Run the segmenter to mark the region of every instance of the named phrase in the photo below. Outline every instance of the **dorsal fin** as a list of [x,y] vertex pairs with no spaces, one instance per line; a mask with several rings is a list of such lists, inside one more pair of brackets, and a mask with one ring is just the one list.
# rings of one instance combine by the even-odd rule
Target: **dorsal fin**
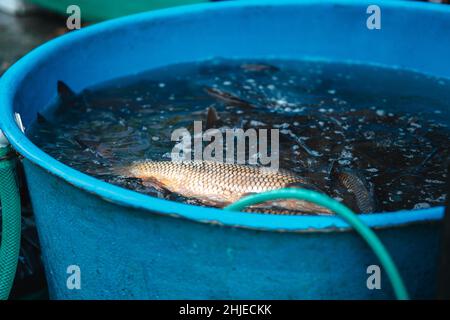
[[70,88],[67,84],[60,80],[58,80],[57,83],[57,91],[58,95],[63,101],[66,100],[71,100],[75,98],[76,96],[75,92]]
[[221,102],[227,104],[235,106],[250,108],[254,108],[256,106],[254,106],[249,102],[240,98],[237,96],[229,92],[221,90],[221,89],[210,87],[205,87],[204,89],[207,94]]
[[44,124],[49,122],[45,116],[44,116],[39,112],[37,112],[37,114],[36,119],[39,124]]
[[207,110],[206,125],[206,130],[210,129],[211,128],[215,128],[216,125],[219,119],[216,109],[213,106],[209,106]]

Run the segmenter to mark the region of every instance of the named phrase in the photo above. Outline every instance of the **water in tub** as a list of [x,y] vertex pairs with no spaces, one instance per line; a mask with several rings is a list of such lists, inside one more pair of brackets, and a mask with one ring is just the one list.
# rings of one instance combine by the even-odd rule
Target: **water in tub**
[[[116,79],[74,94],[63,78],[58,85],[59,98],[47,111],[37,115],[37,119],[27,133],[33,142],[54,158],[80,171],[110,183],[150,195],[193,204],[220,207],[246,194],[287,186],[318,190],[343,202],[357,212],[381,212],[423,208],[441,205],[445,202],[447,174],[445,170],[450,150],[450,80],[433,77],[406,70],[364,65],[307,61],[266,60],[250,61],[214,59],[206,61],[169,66],[124,78]],[[194,121],[202,121],[202,130],[214,128],[225,133],[229,129],[277,129],[279,134],[279,170],[275,172],[253,167],[200,163],[169,164],[161,161],[170,161],[175,142],[170,139],[176,129],[185,128],[194,135]],[[273,203],[256,211],[289,214],[320,212],[316,207],[296,206],[291,203]],[[203,140],[203,148],[211,143]],[[229,146],[224,144],[224,154]]]

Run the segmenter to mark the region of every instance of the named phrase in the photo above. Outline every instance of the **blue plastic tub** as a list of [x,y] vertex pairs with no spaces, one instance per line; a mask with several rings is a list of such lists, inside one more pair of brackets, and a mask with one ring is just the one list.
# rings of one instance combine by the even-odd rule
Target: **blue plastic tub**
[[[55,98],[56,80],[62,79],[78,91],[102,81],[169,64],[192,61],[217,56],[232,58],[317,58],[336,61],[353,61],[408,68],[439,76],[450,77],[450,38],[450,7],[412,2],[378,2],[382,11],[382,30],[367,30],[366,25],[368,3],[308,1],[273,1],[228,2],[177,8],[136,15],[100,24],[71,33],[48,43],[29,54],[10,69],[1,80],[0,109],[0,125],[13,145],[22,155],[40,237],[51,297],[61,299],[102,298],[206,298],[278,298],[282,299],[313,298],[393,298],[392,289],[383,272],[381,290],[368,290],[366,267],[379,262],[362,240],[337,217],[277,216],[236,213],[161,200],[111,185],[76,171],[55,160],[31,143],[13,122],[13,111],[20,112],[26,126]],[[375,228],[397,263],[413,298],[433,298],[436,285],[436,271],[439,243],[439,230],[443,207],[422,210],[362,215],[363,221]],[[69,265],[78,265],[81,270],[81,290],[69,290],[66,285]]]

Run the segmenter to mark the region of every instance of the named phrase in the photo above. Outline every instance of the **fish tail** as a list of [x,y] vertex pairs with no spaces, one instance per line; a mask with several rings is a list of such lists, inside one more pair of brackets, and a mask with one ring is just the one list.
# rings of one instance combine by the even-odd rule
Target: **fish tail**
[[112,170],[115,175],[122,177],[133,177],[131,169],[130,171],[130,166],[115,166]]
[[139,161],[135,161],[130,164],[125,165],[121,164],[119,164],[114,168],[114,172],[118,175],[123,177],[134,178],[141,178],[144,176],[146,176],[146,172],[149,165],[153,161],[149,160],[143,160]]
[[144,161],[135,161],[130,164],[126,164],[125,166],[122,162],[122,164],[118,164],[113,168],[114,173],[118,175],[123,177],[132,178],[140,176],[140,164]]

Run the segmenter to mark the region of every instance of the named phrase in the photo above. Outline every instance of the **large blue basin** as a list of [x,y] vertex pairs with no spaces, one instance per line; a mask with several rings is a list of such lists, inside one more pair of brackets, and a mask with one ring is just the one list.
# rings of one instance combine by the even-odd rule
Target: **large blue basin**
[[[366,25],[368,1],[357,4],[353,1],[273,1],[225,2],[176,8],[131,16],[88,27],[53,40],[30,53],[13,66],[0,80],[0,126],[16,150],[21,154],[37,223],[51,297],[58,299],[198,298],[353,299],[394,298],[386,273],[381,273],[382,285],[380,290],[366,288],[367,266],[380,263],[363,241],[339,217],[295,216],[277,216],[230,212],[157,199],[109,184],[79,172],[57,161],[32,144],[14,123],[13,112],[20,112],[26,128],[56,96],[56,81],[62,79],[78,91],[102,81],[169,64],[194,61],[215,56],[231,58],[314,58],[336,61],[352,61],[408,68],[443,77],[450,77],[450,7],[412,2],[376,1],[381,8],[382,30],[368,30]],[[429,209],[365,215],[360,218],[373,227],[394,258],[413,298],[433,298],[436,286],[436,274],[439,244],[439,230],[443,207]],[[66,286],[69,265],[78,265],[81,271],[81,289],[71,289]]]

